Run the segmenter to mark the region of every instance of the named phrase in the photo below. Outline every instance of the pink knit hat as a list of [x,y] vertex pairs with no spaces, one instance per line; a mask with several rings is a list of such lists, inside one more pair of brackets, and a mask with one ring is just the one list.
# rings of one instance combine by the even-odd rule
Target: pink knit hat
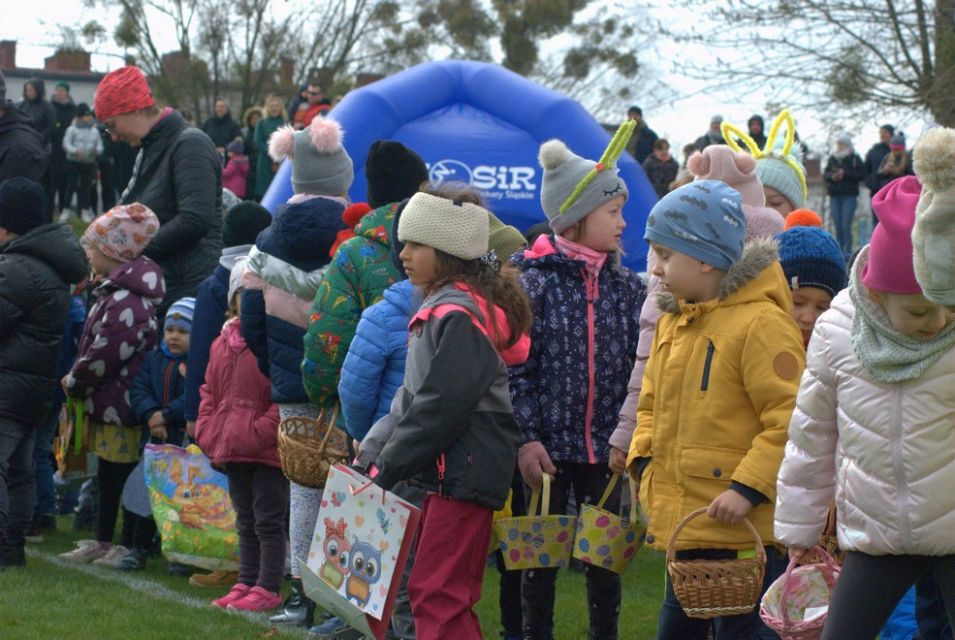
[[96,247],[106,256],[122,262],[133,261],[139,257],[159,229],[160,223],[155,213],[147,207],[139,203],[135,203],[128,205],[118,205],[95,219],[86,230],[82,238],[84,242]]
[[765,196],[762,185],[756,173],[756,161],[751,155],[735,151],[724,145],[710,145],[701,152],[696,152],[688,159],[687,166],[690,173],[698,180],[708,179],[721,181],[739,192],[742,198],[743,205],[759,207],[765,206]]
[[910,234],[914,225],[916,208],[922,188],[916,176],[907,176],[892,181],[878,192],[871,203],[879,222],[871,236],[869,257],[862,274],[862,283],[870,289],[883,292],[902,294],[921,294],[922,290],[915,277],[913,262],[913,247]]

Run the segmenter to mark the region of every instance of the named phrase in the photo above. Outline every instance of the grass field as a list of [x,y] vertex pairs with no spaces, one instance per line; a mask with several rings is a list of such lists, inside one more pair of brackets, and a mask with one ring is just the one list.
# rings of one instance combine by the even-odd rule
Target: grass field
[[[71,518],[61,518],[59,532],[47,535],[44,543],[28,545],[28,567],[0,573],[0,640],[103,640],[133,638],[140,640],[197,640],[204,639],[307,638],[302,631],[271,629],[264,616],[226,612],[207,605],[210,600],[228,589],[209,590],[190,586],[185,578],[167,576],[165,560],[151,558],[145,571],[131,575],[89,566],[76,567],[57,560],[56,554],[73,548],[73,540],[90,536],[70,532]],[[620,638],[642,640],[654,637],[657,614],[662,597],[664,562],[663,555],[643,549],[625,575],[620,620]],[[558,581],[555,627],[558,640],[578,640],[586,637],[588,619],[583,574],[563,572]],[[498,572],[492,568],[487,571],[478,611],[486,638],[497,638],[500,630],[498,608]]]

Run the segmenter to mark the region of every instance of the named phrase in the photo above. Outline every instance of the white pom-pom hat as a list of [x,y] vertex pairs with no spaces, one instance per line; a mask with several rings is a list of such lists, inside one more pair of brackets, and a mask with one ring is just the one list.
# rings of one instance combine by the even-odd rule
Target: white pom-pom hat
[[913,151],[913,161],[915,173],[922,185],[922,191],[917,205],[912,236],[914,269],[916,278],[926,298],[950,308],[955,308],[955,129],[937,127],[925,132],[916,144]]
[[346,196],[354,177],[352,161],[342,145],[343,131],[337,121],[318,115],[306,129],[296,132],[290,125],[279,129],[269,138],[269,155],[275,162],[290,158],[293,164],[292,179],[293,191],[298,194],[337,196]]

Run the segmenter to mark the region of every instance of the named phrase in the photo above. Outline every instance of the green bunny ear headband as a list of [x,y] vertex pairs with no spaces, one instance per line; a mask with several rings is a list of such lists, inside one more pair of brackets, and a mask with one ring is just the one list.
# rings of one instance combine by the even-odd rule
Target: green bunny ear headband
[[559,213],[563,214],[572,206],[587,187],[596,177],[601,172],[607,170],[616,170],[616,162],[624,150],[636,126],[635,120],[628,120],[620,125],[601,157],[594,167],[576,186],[570,195],[559,208]]
[[[791,152],[795,143],[795,125],[793,117],[789,109],[784,109],[773,121],[764,146],[761,150],[751,136],[734,125],[724,121],[721,125],[721,132],[725,141],[730,148],[737,152],[744,152],[737,142],[737,138],[743,142],[749,152],[755,159],[768,158],[774,158],[784,162],[795,172],[799,179],[801,185],[804,200],[808,199],[808,188],[804,169],[793,157]],[[783,124],[787,125],[782,151],[775,151],[776,142]]]

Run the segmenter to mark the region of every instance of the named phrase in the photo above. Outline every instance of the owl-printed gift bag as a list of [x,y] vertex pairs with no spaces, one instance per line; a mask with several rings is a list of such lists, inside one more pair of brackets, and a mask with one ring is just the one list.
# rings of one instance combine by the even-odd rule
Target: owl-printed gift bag
[[307,596],[320,606],[344,620],[349,626],[371,638],[384,639],[396,594],[421,513],[418,508],[375,485],[370,479],[343,465],[335,465],[331,469],[323,492],[319,514],[310,550],[302,576]]
[[214,470],[208,458],[194,444],[185,449],[172,445],[146,444],[143,457],[143,470],[153,517],[161,537],[163,554],[169,561],[178,562],[210,570],[234,571],[238,569],[238,538],[235,512],[229,495],[228,481],[225,475]]

